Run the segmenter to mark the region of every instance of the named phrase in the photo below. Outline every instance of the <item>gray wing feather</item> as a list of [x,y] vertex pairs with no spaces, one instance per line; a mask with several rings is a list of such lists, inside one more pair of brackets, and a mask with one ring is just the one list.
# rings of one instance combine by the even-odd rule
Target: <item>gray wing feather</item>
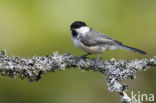
[[84,45],[89,46],[93,46],[102,45],[100,46],[105,45],[122,45],[122,43],[113,39],[110,37],[104,34],[94,30],[91,30],[91,31],[84,35],[79,35],[78,37],[79,39]]

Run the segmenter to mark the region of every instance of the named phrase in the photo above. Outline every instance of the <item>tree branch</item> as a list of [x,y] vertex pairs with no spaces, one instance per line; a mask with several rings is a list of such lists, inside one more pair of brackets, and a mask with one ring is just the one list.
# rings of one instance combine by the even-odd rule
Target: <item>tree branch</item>
[[57,52],[53,53],[53,56],[49,55],[43,56],[45,57],[38,56],[34,56],[29,58],[25,58],[16,56],[8,57],[5,50],[4,49],[0,55],[0,71],[3,76],[9,76],[14,78],[15,80],[18,75],[22,79],[26,77],[31,81],[36,81],[40,79],[41,78],[41,74],[45,74],[49,72],[54,72],[57,70],[65,70],[70,68],[71,67],[76,67],[80,68],[84,70],[91,70],[99,72],[106,75],[107,77],[106,81],[110,91],[118,93],[120,95],[122,103],[139,103],[138,101],[134,100],[133,100],[129,97],[128,96],[125,91],[126,91],[128,86],[125,84],[120,84],[119,82],[123,80],[127,80],[128,78],[133,79],[134,79],[136,75],[135,75],[137,71],[144,71],[150,68],[151,67],[156,65],[156,56],[153,57],[149,59],[145,59],[125,60],[115,60],[114,58],[109,60],[100,60],[96,68],[94,68],[94,59],[85,58],[78,61],[77,62],[78,57],[68,54],[59,55]]

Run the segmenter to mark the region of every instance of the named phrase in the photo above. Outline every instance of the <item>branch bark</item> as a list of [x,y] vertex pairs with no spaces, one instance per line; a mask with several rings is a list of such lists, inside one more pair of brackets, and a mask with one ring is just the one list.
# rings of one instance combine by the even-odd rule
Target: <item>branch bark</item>
[[92,70],[97,72],[101,72],[101,73],[106,75],[107,77],[106,79],[109,91],[118,93],[120,95],[122,103],[140,103],[139,101],[133,100],[127,95],[125,91],[126,91],[128,86],[125,84],[120,84],[120,81],[129,79],[133,79],[137,76],[135,75],[137,71],[143,71],[147,70],[151,67],[156,65],[156,56],[153,57],[148,59],[144,59],[126,60],[116,60],[113,58],[109,60],[100,60],[96,68],[94,66],[94,59],[85,58],[78,61],[78,57],[65,53],[67,54],[60,55],[56,52],[51,55],[47,55],[43,57],[39,56],[35,56],[27,58],[21,57],[16,56],[8,57],[5,50],[4,49],[0,55],[0,71],[3,76],[6,76],[13,77],[15,80],[18,75],[22,80],[26,77],[31,81],[37,81],[41,78],[41,74],[45,74],[49,72],[54,72],[57,70],[65,70],[71,68],[80,68],[84,70]]

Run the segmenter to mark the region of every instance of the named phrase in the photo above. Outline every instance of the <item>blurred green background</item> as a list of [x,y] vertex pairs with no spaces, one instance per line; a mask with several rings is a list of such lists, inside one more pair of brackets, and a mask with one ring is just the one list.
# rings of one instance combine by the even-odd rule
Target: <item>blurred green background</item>
[[[61,54],[67,52],[77,56],[84,54],[85,53],[79,50],[74,46],[70,36],[70,24],[77,20],[85,21],[89,26],[99,31],[103,32],[112,37],[122,42],[127,45],[135,47],[143,50],[149,53],[145,56],[127,51],[120,50],[110,51],[106,51],[103,56],[103,59],[109,59],[113,57],[117,59],[122,59],[147,58],[151,57],[156,54],[156,46],[155,48],[156,40],[156,0],[0,0],[0,49],[6,49],[9,56],[14,55],[25,57],[30,57],[34,55],[39,55],[43,56],[52,52],[57,51]],[[80,69],[71,69],[64,71],[58,71],[54,73],[50,73],[42,76],[42,78],[39,82],[29,83],[27,79],[21,80],[18,77],[17,80],[13,80],[12,78],[0,76],[0,103],[120,103],[119,95],[108,92],[105,80],[105,76],[100,73],[91,71],[84,71],[84,72]],[[156,82],[156,68],[152,69],[141,73],[137,73],[137,79],[133,80],[128,80],[129,87],[128,94],[133,89],[137,94],[137,91],[141,91],[141,93],[152,93],[156,95]],[[97,57],[97,55],[93,55],[95,56],[90,57]]]

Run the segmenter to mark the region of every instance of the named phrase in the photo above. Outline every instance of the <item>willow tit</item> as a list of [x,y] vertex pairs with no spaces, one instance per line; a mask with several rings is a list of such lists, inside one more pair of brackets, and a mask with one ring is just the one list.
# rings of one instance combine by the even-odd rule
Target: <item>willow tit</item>
[[105,34],[92,29],[87,26],[85,22],[77,21],[76,21],[72,23],[70,28],[71,32],[71,36],[75,46],[83,51],[85,51],[87,54],[81,56],[80,58],[82,58],[88,55],[95,54],[99,54],[98,58],[95,61],[94,66],[96,66],[98,61],[101,57],[105,50],[113,50],[118,48],[121,49],[129,50],[130,51],[135,52],[146,55],[146,52],[143,51],[138,49],[127,46],[118,41],[113,39]]

